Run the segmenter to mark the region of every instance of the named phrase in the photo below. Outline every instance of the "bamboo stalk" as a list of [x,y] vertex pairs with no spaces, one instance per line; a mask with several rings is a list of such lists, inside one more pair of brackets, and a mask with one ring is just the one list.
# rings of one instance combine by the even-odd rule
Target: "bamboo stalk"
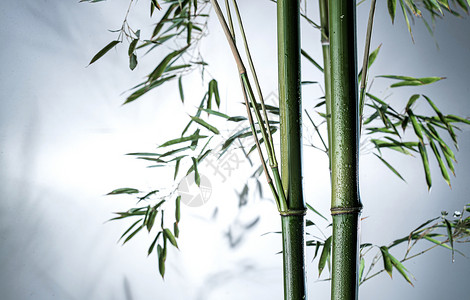
[[359,196],[358,185],[358,140],[359,134],[357,85],[356,48],[356,1],[346,0],[329,0],[329,9],[330,50],[331,66],[331,125],[332,141],[331,150],[332,172],[332,197],[331,210],[333,219],[332,272],[331,297],[335,300],[355,300],[358,296],[358,273],[359,239],[358,232],[360,212],[362,208]]
[[365,93],[367,82],[368,65],[370,49],[370,45],[374,16],[375,12],[376,0],[372,0],[369,15],[367,30],[366,35],[366,39],[364,53],[362,72],[362,76],[360,88],[359,105],[359,113],[360,119],[359,121],[361,130],[362,126],[362,120],[365,96]]
[[283,243],[284,279],[284,300],[295,300],[306,299],[305,256],[304,229],[304,216],[306,208],[303,197],[302,190],[301,141],[301,126],[300,59],[301,52],[300,43],[300,8],[299,1],[285,0],[278,0],[277,5],[278,35],[278,56],[279,96],[281,140],[281,165],[282,181],[287,197],[288,213],[281,214]]
[[326,114],[328,142],[329,169],[331,176],[331,146],[332,142],[331,139],[332,135],[331,134],[331,82],[330,49],[329,27],[328,8],[328,0],[319,0],[320,17],[321,31],[321,39],[323,58],[323,68],[324,78],[325,94]]

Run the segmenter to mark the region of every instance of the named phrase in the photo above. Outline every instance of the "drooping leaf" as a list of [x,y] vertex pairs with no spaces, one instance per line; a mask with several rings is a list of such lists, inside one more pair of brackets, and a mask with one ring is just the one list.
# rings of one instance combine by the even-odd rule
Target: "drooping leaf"
[[176,222],[179,222],[180,220],[180,210],[181,196],[178,196],[175,201],[176,205],[174,206],[176,207],[175,210],[175,218]]
[[390,17],[391,17],[392,23],[393,25],[395,17],[396,13],[396,0],[387,0],[387,4]]
[[178,85],[180,97],[181,100],[183,104],[184,102],[184,94],[182,82],[182,76],[180,76],[178,80]]
[[160,78],[164,71],[171,61],[173,59],[179,55],[186,51],[187,47],[182,48],[182,49],[174,51],[167,55],[159,64],[148,76],[148,82],[152,82]]
[[115,40],[108,44],[95,55],[91,60],[89,64],[90,65],[99,59],[103,56],[109,51],[117,45],[121,41]]
[[195,174],[194,173],[195,178],[195,182],[199,188],[200,184],[200,177],[197,166],[198,162],[196,158],[192,157],[193,164],[192,168]]
[[454,244],[452,231],[452,227],[450,223],[447,219],[444,218],[444,220],[446,227],[449,243],[452,249],[452,262],[454,262]]
[[382,163],[383,163],[397,176],[402,180],[406,182],[406,181],[401,175],[393,166],[380,156],[374,153],[374,155],[382,161]]
[[333,237],[329,236],[325,241],[322,252],[320,258],[318,266],[319,276],[320,276],[323,270],[330,255],[331,249],[331,238]]
[[121,236],[119,239],[120,240],[135,227],[138,223],[142,221],[142,219],[140,219],[138,220],[131,225]]
[[429,190],[431,189],[432,185],[431,173],[429,165],[429,161],[427,153],[425,146],[421,143],[419,143],[418,146],[419,150],[422,160],[423,166],[425,173],[426,181],[428,189]]
[[384,266],[385,271],[388,273],[391,278],[392,278],[393,265],[391,259],[390,260],[390,255],[386,246],[381,246],[380,249],[382,254]]
[[174,247],[178,248],[178,246],[175,238],[173,234],[170,230],[171,229],[165,228],[163,231],[164,236],[167,238]]

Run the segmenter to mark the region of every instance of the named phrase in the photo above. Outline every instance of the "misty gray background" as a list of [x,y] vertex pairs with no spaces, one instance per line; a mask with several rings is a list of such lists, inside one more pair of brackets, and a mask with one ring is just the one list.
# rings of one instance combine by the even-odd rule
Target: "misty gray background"
[[[226,232],[238,218],[236,190],[243,184],[234,179],[216,186],[210,204],[197,210],[184,207],[181,225],[180,251],[169,250],[165,282],[159,277],[156,256],[145,257],[149,241],[143,234],[121,248],[116,242],[126,225],[122,223],[105,223],[113,212],[131,207],[135,203],[125,197],[103,197],[112,189],[124,186],[150,187],[167,182],[169,178],[122,154],[150,149],[179,133],[191,107],[181,105],[174,85],[162,88],[137,103],[122,107],[122,93],[140,81],[155,64],[139,66],[133,73],[128,70],[125,51],[113,51],[95,65],[85,68],[91,57],[115,36],[106,29],[117,29],[121,25],[128,3],[113,1],[92,5],[70,1],[25,0],[21,1],[3,0],[0,4],[1,71],[0,92],[0,181],[0,283],[1,299],[135,299],[282,299],[282,271],[279,235],[259,235],[280,229],[279,218],[271,202],[260,201],[250,204],[243,213],[246,223],[266,211],[257,226],[244,235],[241,243],[235,248],[230,247]],[[452,191],[441,179],[432,157],[434,189],[428,194],[419,160],[388,154],[407,180],[404,184],[365,150],[361,158],[361,192],[364,205],[362,230],[363,240],[381,245],[403,236],[426,220],[439,215],[441,210],[454,211],[469,203],[470,153],[470,134],[466,127],[459,135],[460,150],[457,154],[456,178],[452,178]],[[417,91],[431,96],[444,112],[469,117],[470,19],[447,18],[438,22],[435,36],[440,49],[419,21],[414,28],[415,45],[411,41],[399,11],[395,26],[391,25],[384,3],[378,3],[372,49],[384,44],[370,75],[391,74],[415,76],[444,76],[448,79]],[[458,256],[452,265],[449,250],[437,249],[408,263],[408,268],[417,279],[413,289],[396,273],[392,281],[385,273],[364,284],[360,291],[360,299],[467,299],[470,259]],[[274,5],[266,1],[240,1],[254,55],[265,91],[276,91]],[[212,18],[210,25],[210,39],[202,47],[211,66],[210,73],[218,79],[224,104],[240,100],[235,68],[221,32]],[[327,164],[322,153],[305,147],[305,199],[327,215],[329,206]],[[310,263],[314,253],[308,249],[309,294],[312,299],[329,299],[328,282],[316,282],[316,264]],[[131,18],[133,24],[151,30],[146,3],[140,1]],[[316,47],[319,34],[306,28],[303,32],[306,47],[318,60],[321,56]],[[359,45],[363,45],[363,38],[368,9],[367,3],[358,8]],[[394,92],[389,101],[405,101],[414,90],[410,88]],[[319,74],[307,64],[304,69],[305,80],[320,80]],[[374,91],[390,94],[385,80],[375,80]],[[317,103],[304,97],[304,107],[310,109]],[[315,94],[315,87],[306,87],[303,95]],[[219,218],[213,219],[211,215],[215,207],[219,207]],[[470,254],[470,246],[459,245],[462,251]],[[185,89],[203,89],[201,83]],[[316,9],[316,4],[309,3],[309,11]]]

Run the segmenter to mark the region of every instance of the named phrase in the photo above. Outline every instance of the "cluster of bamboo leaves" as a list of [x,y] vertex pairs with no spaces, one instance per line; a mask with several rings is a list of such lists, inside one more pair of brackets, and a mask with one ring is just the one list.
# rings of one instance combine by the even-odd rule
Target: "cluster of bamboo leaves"
[[[263,104],[263,99],[253,66],[236,1],[233,1],[259,98],[261,102],[256,101],[248,76],[238,61],[242,88],[245,98],[246,116],[233,116],[220,112],[220,98],[217,81],[213,79],[209,81],[207,90],[202,97],[196,114],[192,116],[180,135],[161,144],[155,152],[128,153],[136,158],[152,162],[152,166],[169,166],[174,168],[174,179],[176,183],[181,165],[187,166],[185,174],[193,174],[198,185],[200,181],[198,166],[208,155],[217,150],[219,156],[249,138],[254,142],[245,153],[248,158],[257,148],[261,163],[252,177],[257,180],[264,170],[280,212],[284,210],[283,189],[272,184],[260,144],[265,143],[269,166],[276,167],[272,135],[276,132],[279,123],[277,119],[269,120],[279,114],[278,107]],[[142,83],[134,87],[124,103],[131,103],[161,85],[176,79],[181,101],[185,101],[183,77],[196,69],[202,73],[207,65],[197,51],[198,43],[205,34],[209,8],[208,1],[199,0],[178,0],[150,1],[150,16],[156,15],[155,8],[162,11],[158,13],[159,19],[148,39],[143,39],[139,30],[134,30],[129,26],[127,19],[133,0],[131,0],[128,12],[121,28],[115,32],[119,35],[93,57],[90,64],[95,62],[116,46],[124,42],[128,43],[129,66],[132,71],[138,65],[137,58],[156,51],[163,58]],[[369,91],[361,105],[362,132],[369,137],[374,147],[374,155],[399,177],[403,179],[399,172],[384,157],[382,150],[389,149],[407,155],[420,155],[428,188],[432,186],[429,153],[433,153],[445,181],[450,185],[449,171],[454,174],[455,156],[444,134],[446,134],[457,148],[456,130],[459,124],[470,124],[466,118],[443,113],[427,95],[412,94],[405,107],[400,110]],[[176,248],[179,234],[180,208],[180,197],[175,195],[175,190],[163,195],[159,190],[143,191],[133,188],[122,188],[112,191],[108,195],[131,194],[137,197],[137,204],[143,202],[147,205],[132,208],[125,212],[119,212],[112,220],[135,219],[121,237],[125,244],[144,228],[151,232],[159,215],[161,224],[148,250],[149,256],[157,248],[160,275],[164,276],[168,240]],[[441,222],[428,226],[434,219],[424,224],[410,234],[408,239],[400,239],[387,246],[378,246],[367,243],[360,248],[365,252],[377,247],[384,262],[384,270],[391,274],[393,267],[410,283],[409,277],[403,263],[417,255],[408,256],[410,250],[419,241],[425,240],[454,251],[453,241],[461,241],[468,236],[469,217],[450,221],[443,217]],[[410,19],[417,16],[421,17],[423,7],[434,18],[442,16],[443,11],[458,14],[447,1],[435,0],[416,1],[412,0],[398,0],[406,22],[411,34]],[[314,246],[320,275],[330,259],[331,238],[322,233],[322,238],[312,236],[306,246]],[[323,109],[325,101],[321,100],[310,113],[306,112],[322,144],[313,146],[328,154],[327,138],[322,136],[321,126],[329,117]],[[214,148],[210,141],[222,132],[211,121],[214,117],[235,123],[244,122],[242,127],[227,138],[219,149]],[[442,80],[442,77],[413,78],[408,76],[384,75],[379,77],[395,81],[390,88],[427,85]],[[175,201],[175,219],[172,230],[164,226],[165,202]],[[226,18],[222,17],[226,25],[226,36],[236,49],[233,21],[229,9]],[[406,242],[410,244],[404,259],[399,260],[390,254],[389,249]],[[417,102],[426,102],[435,113],[430,116],[421,114],[415,108]],[[361,258],[361,283],[374,276],[369,274],[378,261],[374,258],[367,273],[362,276],[366,261]],[[397,1],[388,0],[388,8],[392,23],[395,19]],[[301,54],[320,71],[324,69],[303,49]],[[450,1],[467,12],[469,7],[462,0]],[[372,65],[379,52],[380,47],[370,54],[368,68]],[[318,29],[321,28],[304,13],[302,15],[308,24]],[[318,217],[329,220],[309,205],[309,209]],[[448,235],[430,232],[439,229],[447,229]],[[319,228],[313,220],[307,220],[307,225]],[[99,2],[103,0],[82,0],[88,2]],[[271,173],[279,183],[274,169]],[[363,80],[361,70],[357,80]],[[252,120],[254,112],[258,124]],[[321,121],[315,122],[316,115]]]
[[[406,262],[421,255],[422,255],[435,248],[441,247],[450,250],[452,263],[455,260],[454,255],[457,253],[465,257],[465,255],[456,248],[457,244],[470,242],[470,204],[468,204],[460,211],[455,211],[450,219],[447,212],[443,211],[440,216],[426,221],[408,234],[386,245],[378,245],[370,243],[364,243],[360,245],[360,254],[359,285],[386,271],[391,277],[394,269],[410,284],[413,285],[412,280],[413,276],[405,266]],[[307,228],[315,228],[307,231],[307,246],[315,247],[313,260],[318,259],[317,266],[319,277],[327,266],[329,271],[331,267],[331,237],[324,233],[324,228],[330,227],[331,223],[325,227],[320,227],[320,222],[314,222],[307,219]],[[396,252],[402,251],[405,248],[402,258],[398,258],[398,255],[390,253],[392,249]],[[374,249],[377,250],[375,255],[371,258],[370,257]],[[330,273],[324,280],[329,280],[331,275]],[[329,220],[320,215],[325,222]]]

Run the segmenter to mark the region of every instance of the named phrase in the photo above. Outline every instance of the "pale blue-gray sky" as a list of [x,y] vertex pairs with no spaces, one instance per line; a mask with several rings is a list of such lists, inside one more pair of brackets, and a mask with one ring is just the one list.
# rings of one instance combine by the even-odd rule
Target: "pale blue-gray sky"
[[[187,120],[186,110],[192,110],[192,105],[181,106],[175,88],[167,87],[135,104],[122,107],[122,93],[139,82],[152,66],[141,65],[133,73],[128,70],[126,56],[115,50],[96,65],[85,68],[93,54],[114,37],[105,30],[119,28],[128,3],[105,2],[93,5],[74,1],[21,1],[3,0],[0,4],[0,30],[2,67],[0,71],[0,160],[1,164],[0,241],[0,289],[4,300],[43,299],[257,299],[261,298],[282,299],[282,272],[279,237],[275,235],[259,237],[262,233],[279,230],[278,217],[272,204],[266,201],[252,204],[253,210],[271,210],[236,250],[230,249],[225,234],[236,206],[236,194],[231,192],[240,186],[237,180],[231,180],[232,185],[220,185],[216,193],[224,193],[225,209],[220,199],[207,207],[183,212],[180,251],[170,251],[165,283],[158,277],[156,256],[145,256],[149,241],[143,236],[123,247],[115,243],[124,228],[122,224],[104,223],[114,211],[127,208],[135,203],[125,199],[111,199],[102,196],[116,187],[137,185],[147,187],[166,180],[143,164],[125,157],[125,153],[149,149],[179,133],[178,122]],[[397,179],[371,155],[361,155],[361,191],[364,204],[363,241],[384,244],[407,233],[427,219],[439,215],[441,210],[459,210],[468,202],[470,170],[470,131],[466,129],[459,133],[461,144],[452,191],[438,178],[439,170],[434,166],[434,186],[431,194],[427,192],[419,160],[390,155],[407,180],[406,184]],[[470,117],[469,84],[470,19],[449,18],[437,21],[436,36],[440,49],[419,21],[414,28],[415,44],[411,42],[402,18],[399,14],[395,26],[391,26],[384,3],[379,3],[372,45],[384,44],[370,75],[393,74],[416,76],[446,76],[446,80],[432,86],[419,88],[419,92],[431,95],[444,112]],[[469,279],[470,261],[458,255],[456,263],[450,263],[450,253],[444,249],[438,249],[408,264],[417,280],[413,289],[396,273],[392,281],[384,273],[361,287],[361,299],[409,299],[468,298],[465,284]],[[276,91],[275,48],[275,8],[269,1],[240,1],[253,50],[266,92]],[[237,100],[238,86],[227,84],[237,78],[230,55],[217,55],[228,49],[214,18],[210,24],[210,37],[219,45],[203,44],[213,76],[219,79],[224,103]],[[324,213],[328,213],[328,177],[324,155],[307,147],[305,154],[306,199]],[[328,282],[316,282],[314,265],[308,252],[309,292],[312,299],[328,299]],[[303,33],[306,47],[319,59],[318,33],[306,28]],[[368,7],[367,3],[358,9],[359,45],[362,45]],[[133,22],[148,26],[147,11],[136,9]],[[319,80],[317,72],[307,64],[303,71],[307,80]],[[384,79],[373,81],[377,92],[388,93]],[[412,88],[394,94],[390,99],[401,101],[412,92]],[[213,221],[208,217],[217,204],[223,217]],[[311,109],[315,102],[304,98],[305,108]],[[167,126],[169,111],[172,111],[171,126]],[[311,12],[317,4],[308,4]],[[194,90],[202,87],[194,82]],[[463,252],[470,253],[467,245]]]

